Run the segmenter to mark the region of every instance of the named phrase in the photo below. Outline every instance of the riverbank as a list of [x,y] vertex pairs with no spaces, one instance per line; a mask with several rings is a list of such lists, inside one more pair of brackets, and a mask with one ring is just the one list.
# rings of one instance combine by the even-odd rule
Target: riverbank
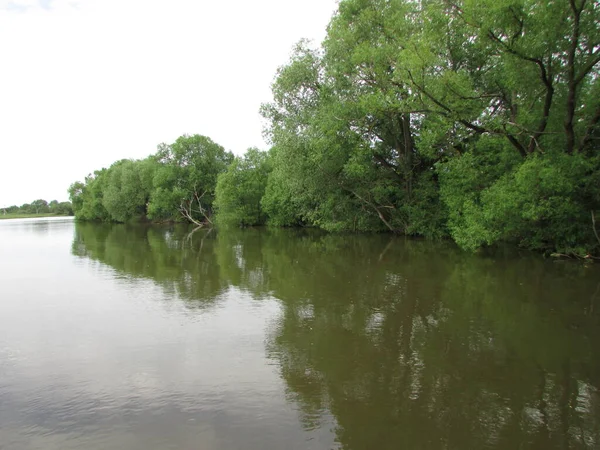
[[68,215],[58,214],[41,213],[37,214],[28,214],[10,213],[5,214],[0,214],[0,220],[5,219],[14,219],[35,218],[58,217],[73,217]]

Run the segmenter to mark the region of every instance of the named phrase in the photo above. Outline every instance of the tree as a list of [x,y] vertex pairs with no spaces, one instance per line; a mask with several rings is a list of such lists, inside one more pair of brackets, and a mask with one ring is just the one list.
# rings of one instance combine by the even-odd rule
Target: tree
[[78,215],[78,213],[83,207],[84,199],[83,195],[85,187],[85,184],[79,181],[76,181],[70,185],[68,190],[69,196],[75,215]]
[[79,217],[125,219],[141,214],[146,202],[148,216],[154,220],[183,220],[200,225],[211,223],[218,177],[217,204],[222,223],[250,224],[264,221],[277,226],[314,226],[330,231],[383,231],[436,238],[448,236],[469,251],[504,241],[539,250],[588,257],[600,252],[596,217],[600,216],[600,7],[591,0],[546,1],[537,0],[342,0],[328,27],[326,39],[319,48],[301,40],[287,64],[279,68],[272,87],[273,101],[262,106],[261,113],[267,120],[266,134],[272,143],[267,170],[254,168],[251,157],[236,159],[206,136],[183,136],[171,145],[162,144],[152,159],[152,188],[145,199],[138,189],[124,190],[131,182],[122,180],[124,168],[100,172],[88,180],[73,201]]
[[76,217],[82,220],[112,221],[121,222],[148,217],[154,220],[185,220],[199,225],[205,222],[211,223],[212,205],[218,175],[225,171],[234,156],[206,137],[196,135],[179,137],[172,145],[161,144],[156,154],[142,160],[121,160],[86,177],[84,182],[74,182],[69,189],[69,194]]
[[181,218],[200,226],[206,223],[212,224],[213,203],[218,174],[224,172],[233,159],[232,153],[225,151],[223,147],[215,143],[209,137],[198,135],[189,136],[185,135],[180,137],[171,145],[161,144],[155,156],[158,165],[153,181],[153,189],[148,207],[149,217],[156,219],[172,219]]
[[76,182],[71,185],[68,191],[70,200],[73,205],[74,212],[77,219],[92,221],[110,221],[110,215],[104,206],[103,201],[104,194],[103,189],[106,181],[107,169],[104,168],[96,171],[85,178],[85,182]]
[[546,3],[534,0],[513,1],[430,3],[424,15],[424,34],[407,49],[403,64],[403,77],[409,79],[422,108],[438,119],[424,129],[425,143],[446,153],[436,168],[441,180],[441,194],[450,211],[449,226],[453,238],[463,247],[472,249],[501,240],[514,242],[532,248],[584,255],[595,246],[589,214],[600,207],[597,144],[593,137],[598,130],[600,107],[597,97],[600,54],[597,37],[600,12],[593,2],[579,1]]
[[261,200],[264,195],[270,168],[269,154],[254,148],[250,148],[243,157],[236,157],[228,167],[226,172],[221,173],[218,178],[215,194],[215,199],[214,203],[217,223],[221,225],[228,225],[243,226],[265,224],[266,216],[261,205]]
[[329,25],[327,37],[321,49],[311,49],[301,42],[288,64],[280,69],[273,85],[274,101],[261,110],[269,122],[268,133],[277,151],[263,204],[279,224],[305,223],[331,230],[381,230],[440,237],[448,233],[463,247],[473,249],[500,241],[511,241],[532,248],[582,255],[599,247],[590,218],[600,209],[600,159],[598,155],[600,72],[600,10],[595,3],[584,0],[548,3],[537,0],[498,0],[474,1],[344,0]]
[[71,202],[59,202],[56,200],[52,200],[49,204],[49,212],[53,214],[59,215],[63,215],[67,216],[69,215],[73,215],[73,208]]
[[[394,82],[394,68],[391,62],[398,52],[402,39],[408,39],[415,27],[409,22],[412,4],[397,2],[374,2],[359,0],[340,3],[339,13],[332,19],[322,53],[299,44],[289,64],[281,69],[274,85],[274,103],[263,107],[263,113],[270,121],[270,135],[282,158],[281,165],[275,163],[273,172],[276,176],[282,171],[281,181],[289,186],[288,180],[300,179],[295,190],[303,193],[301,215],[304,220],[330,230],[384,230],[413,234],[442,235],[444,215],[431,173],[432,159],[416,153],[415,142],[419,120],[411,115],[414,101],[407,95],[407,89]],[[429,211],[429,216],[424,218],[421,211]],[[268,193],[283,190],[279,189],[267,189]]]
[[48,213],[50,210],[49,211],[49,206],[47,201],[42,199],[38,199],[38,200],[33,201],[29,206],[30,211],[36,214],[44,213]]
[[108,170],[106,177],[106,183],[103,189],[103,204],[113,221],[125,222],[133,218],[142,218],[146,216],[146,206],[149,200],[152,184],[153,161],[148,159],[140,161],[124,160],[114,163]]

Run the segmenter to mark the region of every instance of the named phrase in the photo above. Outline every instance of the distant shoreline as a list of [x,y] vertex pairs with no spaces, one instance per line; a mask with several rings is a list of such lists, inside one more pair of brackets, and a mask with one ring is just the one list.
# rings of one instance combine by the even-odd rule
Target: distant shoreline
[[55,214],[48,213],[30,214],[22,213],[24,214],[14,213],[8,213],[6,214],[0,214],[0,220],[7,219],[12,219],[35,218],[58,217],[74,217],[69,215]]

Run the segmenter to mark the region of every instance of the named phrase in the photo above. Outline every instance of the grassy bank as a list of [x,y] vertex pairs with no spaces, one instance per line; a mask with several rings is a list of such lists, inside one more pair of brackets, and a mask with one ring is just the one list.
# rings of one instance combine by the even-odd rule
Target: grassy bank
[[32,214],[20,213],[10,213],[6,214],[0,214],[0,220],[5,219],[14,219],[33,218],[56,217],[67,217],[69,216],[47,213]]

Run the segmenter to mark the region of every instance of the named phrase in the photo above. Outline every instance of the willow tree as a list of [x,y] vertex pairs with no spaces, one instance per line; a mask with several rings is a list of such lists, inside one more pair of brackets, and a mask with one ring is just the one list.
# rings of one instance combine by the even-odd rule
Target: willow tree
[[107,170],[105,183],[103,187],[103,196],[102,203],[112,220],[118,222],[126,222],[135,218],[144,218],[147,213],[147,205],[152,188],[152,179],[155,167],[154,161],[149,158],[145,160],[122,160],[115,163]]
[[588,1],[543,2],[538,0],[487,0],[482,2],[464,1],[426,2],[422,13],[423,31],[398,57],[402,68],[397,78],[409,81],[416,98],[431,120],[424,123],[421,146],[444,156],[437,168],[441,183],[442,196],[450,212],[449,227],[455,240],[469,249],[501,240],[508,240],[538,249],[557,249],[566,253],[584,254],[594,246],[592,216],[600,207],[598,144],[600,38],[600,9],[597,3]]
[[[379,1],[354,0],[341,3],[338,14],[333,18],[325,44],[327,68],[334,82],[336,95],[341,101],[347,128],[357,137],[358,145],[353,156],[346,172],[363,181],[360,191],[352,191],[366,206],[375,210],[383,222],[386,215],[391,226],[386,223],[387,227],[404,233],[431,236],[446,235],[446,207],[440,200],[434,165],[444,154],[434,150],[426,143],[422,143],[424,130],[434,118],[428,107],[420,102],[415,89],[405,69],[407,51],[427,36],[423,20],[427,14],[420,3],[407,1]],[[367,184],[363,174],[369,174]]]
[[236,157],[224,172],[219,175],[215,192],[215,199],[214,203],[217,223],[221,225],[234,226],[248,226],[264,224],[266,220],[266,215],[261,205],[261,201],[264,195],[270,168],[269,154],[251,147],[242,157]]
[[327,37],[319,50],[299,45],[289,64],[281,68],[273,85],[274,102],[263,107],[277,155],[264,203],[285,212],[282,222],[300,222],[332,229],[384,230],[433,236],[449,233],[463,247],[472,249],[506,239],[529,247],[583,255],[598,246],[591,218],[600,210],[600,163],[598,153],[599,119],[600,8],[596,2],[581,0],[550,2],[538,0],[431,0],[418,2],[407,0],[344,0],[329,24]]
[[87,221],[110,221],[110,216],[103,204],[104,189],[106,182],[107,169],[97,170],[85,177],[84,182],[77,181],[70,186],[68,190],[71,203],[72,203],[76,219]]
[[182,219],[198,225],[212,224],[213,204],[218,175],[224,172],[233,159],[233,155],[207,137],[199,135],[189,136],[185,135],[180,137],[171,145],[161,144],[158,149],[155,158],[159,166],[155,173],[153,183],[153,189],[148,207],[150,217],[157,220],[164,219]]
[[[304,220],[327,229],[342,230],[385,230],[411,234],[444,235],[445,210],[440,202],[432,169],[435,159],[428,154],[422,154],[416,146],[424,114],[407,83],[397,79],[399,52],[422,27],[415,18],[416,6],[413,2],[352,0],[341,3],[328,28],[328,34],[321,50],[307,50],[305,45],[298,47],[289,64],[281,69],[273,86],[274,102],[262,109],[271,122],[270,133],[282,161],[274,166],[273,177],[279,177],[278,185],[288,188],[293,181],[301,195],[294,196]],[[296,161],[293,166],[283,161]]]

